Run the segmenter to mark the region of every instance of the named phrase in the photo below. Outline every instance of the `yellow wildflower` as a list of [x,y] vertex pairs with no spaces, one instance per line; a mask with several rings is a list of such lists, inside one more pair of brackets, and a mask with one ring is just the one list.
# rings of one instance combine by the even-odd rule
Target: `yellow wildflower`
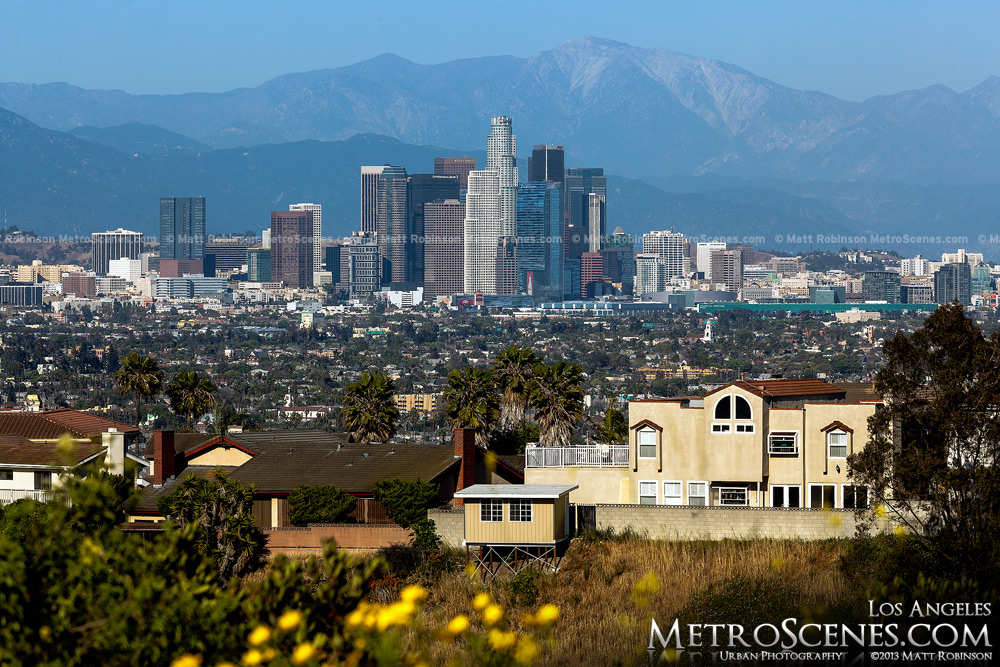
[[171,667],[200,667],[203,658],[199,655],[185,654],[174,659],[171,663]]
[[263,654],[258,649],[250,649],[243,654],[241,662],[248,667],[253,667],[260,664],[263,660]]
[[234,663],[227,661],[219,663],[214,667],[237,667]]
[[270,628],[264,625],[259,625],[250,634],[248,638],[249,644],[253,646],[259,646],[270,640],[272,633]]
[[887,511],[884,504],[879,504],[874,507],[874,512],[877,517],[881,519],[887,515]]
[[316,653],[315,647],[310,643],[301,643],[292,651],[291,661],[293,665],[300,665],[304,664],[314,657]]
[[487,607],[491,603],[491,599],[488,593],[483,592],[478,594],[473,601],[473,606],[477,611],[481,611]]
[[375,624],[375,626],[380,632],[396,625],[408,624],[416,611],[416,607],[413,602],[400,601],[386,607],[378,613]]
[[283,631],[287,632],[294,629],[301,623],[303,616],[302,612],[298,610],[288,610],[282,614],[277,623],[278,627]]
[[447,627],[448,632],[453,635],[459,635],[469,630],[470,624],[468,617],[464,615],[456,615],[449,623]]
[[517,635],[511,631],[504,632],[495,628],[490,630],[488,637],[489,644],[492,650],[497,651],[505,651],[514,647],[517,641]]
[[400,594],[400,599],[405,602],[418,603],[426,599],[429,593],[427,589],[419,585],[409,585],[402,590]]
[[514,655],[515,661],[523,665],[532,665],[540,653],[540,649],[535,641],[531,638],[523,635],[518,642]]
[[544,604],[536,613],[535,618],[535,622],[540,625],[550,625],[555,623],[559,619],[560,613],[560,608],[553,604]]
[[779,557],[775,557],[772,561],[772,568],[778,571],[784,570],[785,564],[783,559]]
[[499,606],[495,604],[489,604],[483,612],[483,621],[486,625],[491,626],[498,624],[504,618],[504,610]]
[[51,640],[52,632],[51,627],[47,625],[43,625],[39,630],[39,636],[42,640],[47,642]]

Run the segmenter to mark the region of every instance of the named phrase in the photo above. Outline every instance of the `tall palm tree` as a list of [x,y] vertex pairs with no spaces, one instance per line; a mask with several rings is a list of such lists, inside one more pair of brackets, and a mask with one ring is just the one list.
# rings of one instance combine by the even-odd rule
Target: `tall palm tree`
[[216,388],[208,376],[200,374],[196,371],[178,373],[167,387],[165,392],[171,407],[175,414],[186,414],[186,425],[189,430],[191,429],[192,418],[197,419],[214,408],[216,402],[213,394]]
[[395,400],[395,387],[392,379],[383,374],[364,372],[358,381],[347,386],[343,399],[342,417],[345,425],[352,434],[355,441],[364,443],[373,442],[387,442],[396,432],[400,415]]
[[624,413],[616,407],[617,397],[612,397],[609,402],[608,408],[605,412],[603,421],[595,426],[595,430],[597,437],[601,443],[609,445],[626,445],[628,442],[628,420]]
[[540,365],[536,368],[535,378],[532,383],[529,398],[529,405],[535,409],[540,431],[540,444],[547,446],[569,446],[573,426],[585,417],[583,402],[584,391],[582,387],[583,373],[580,366],[561,361],[552,366]]
[[512,345],[496,357],[494,364],[494,372],[497,384],[503,392],[500,403],[500,427],[505,430],[513,430],[523,421],[531,382],[534,378],[534,369],[542,360],[531,348]]
[[446,414],[450,417],[453,428],[468,428],[475,430],[477,443],[485,447],[489,430],[495,425],[499,415],[499,400],[496,393],[496,384],[493,372],[481,369],[467,368],[463,371],[453,370],[448,376],[449,387],[444,394]]
[[136,393],[136,426],[139,427],[141,411],[141,400],[151,398],[161,392],[163,385],[164,372],[159,368],[156,360],[149,356],[139,354],[136,350],[132,350],[121,363],[119,369],[115,375],[115,382],[121,394]]

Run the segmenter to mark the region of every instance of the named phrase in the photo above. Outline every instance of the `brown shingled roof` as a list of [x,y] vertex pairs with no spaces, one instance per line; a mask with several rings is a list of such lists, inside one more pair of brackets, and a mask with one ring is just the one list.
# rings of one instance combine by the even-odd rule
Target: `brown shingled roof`
[[136,427],[92,414],[70,409],[58,409],[41,412],[0,412],[0,435],[16,434],[31,440],[55,440],[67,433],[75,439],[87,439],[97,436],[113,427],[127,435],[140,433]]
[[736,386],[761,397],[784,397],[811,396],[827,394],[845,394],[846,390],[831,383],[818,379],[776,379],[774,380],[752,381],[741,380],[729,383],[705,395],[707,396],[723,390],[731,386]]
[[[2,435],[0,439],[0,467],[7,465],[26,465],[31,466],[66,465],[66,462],[61,460],[58,452],[56,443],[43,443],[35,442],[18,435]],[[77,444],[72,457],[70,457],[70,465],[74,465],[102,451],[104,447],[99,444]]]

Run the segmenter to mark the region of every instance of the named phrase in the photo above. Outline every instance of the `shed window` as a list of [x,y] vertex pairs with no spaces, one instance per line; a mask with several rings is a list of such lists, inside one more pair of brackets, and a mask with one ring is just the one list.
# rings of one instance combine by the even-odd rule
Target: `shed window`
[[532,522],[532,504],[530,500],[514,500],[510,502],[509,513],[509,520],[512,522]]
[[484,499],[481,505],[481,522],[503,522],[503,504],[500,500],[488,499]]

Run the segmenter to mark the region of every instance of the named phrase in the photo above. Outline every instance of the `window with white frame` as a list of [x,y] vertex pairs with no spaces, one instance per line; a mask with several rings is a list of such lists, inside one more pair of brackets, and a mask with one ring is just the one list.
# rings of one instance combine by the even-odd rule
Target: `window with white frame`
[[481,522],[503,522],[503,505],[502,501],[495,499],[484,499],[481,503]]
[[719,420],[726,420],[731,419],[731,409],[732,397],[727,395],[718,400],[715,405],[714,415],[714,419]]
[[746,487],[719,487],[719,504],[725,506],[746,506],[748,503],[748,491]]
[[768,449],[769,453],[773,455],[794,455],[798,453],[797,440],[797,432],[784,432],[776,431],[769,434]]
[[847,458],[847,434],[843,431],[832,431],[827,434],[827,438],[830,458]]
[[655,458],[656,452],[656,431],[650,428],[637,431],[639,455],[639,459],[648,459]]
[[509,520],[512,522],[532,522],[532,504],[530,500],[512,500],[509,504]]
[[809,507],[816,509],[833,509],[836,505],[836,486],[832,484],[811,484],[809,488],[810,492],[810,496]]
[[688,482],[688,505],[695,506],[708,506],[708,486],[707,482]]
[[731,430],[731,425],[726,423],[713,423],[712,426],[712,433],[729,433]]
[[655,505],[657,500],[657,485],[655,481],[641,481],[638,483],[639,499],[639,505]]
[[663,504],[668,505],[682,505],[682,482],[678,481],[668,481],[663,483]]
[[751,434],[755,432],[755,426],[752,421],[753,415],[750,403],[742,396],[734,394],[721,397],[715,404],[713,412],[713,421],[718,422],[736,422],[734,423],[712,423],[712,433],[729,433],[734,431],[738,433]]
[[735,420],[752,420],[752,410],[748,401],[743,397],[738,395],[734,395],[735,409]]
[[738,423],[735,425],[737,433],[754,433],[755,429],[755,425],[752,423]]
[[843,509],[867,509],[869,505],[868,502],[868,487],[859,485],[843,485],[842,489],[843,499]]
[[801,507],[801,487],[798,485],[771,485],[770,490],[771,507],[792,508],[797,508]]

